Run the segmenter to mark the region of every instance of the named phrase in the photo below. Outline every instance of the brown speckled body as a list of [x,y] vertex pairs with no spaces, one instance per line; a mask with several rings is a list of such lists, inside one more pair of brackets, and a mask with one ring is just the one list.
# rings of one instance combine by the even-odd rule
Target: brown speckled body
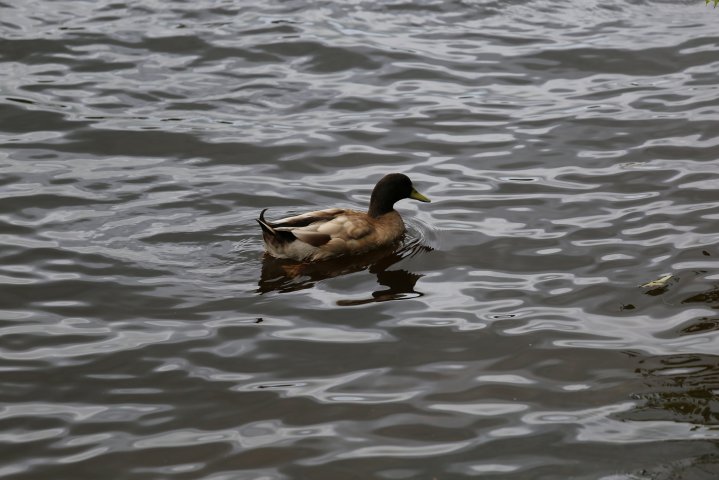
[[[315,261],[352,254],[357,254],[390,245],[399,240],[405,231],[404,223],[400,215],[394,210],[375,218],[369,217],[366,213],[353,210],[339,209],[328,209],[304,214],[279,220],[271,223],[273,230],[290,232],[300,241],[290,242],[277,241],[270,235],[264,235],[266,249],[273,257],[309,261]],[[321,219],[305,226],[297,227],[291,226],[304,223],[311,218]],[[326,236],[330,236],[325,243],[315,245],[325,240]]]

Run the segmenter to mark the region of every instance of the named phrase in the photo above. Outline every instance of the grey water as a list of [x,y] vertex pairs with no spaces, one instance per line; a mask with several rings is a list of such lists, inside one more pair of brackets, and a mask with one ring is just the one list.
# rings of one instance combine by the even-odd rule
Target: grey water
[[[697,1],[307,1],[1,0],[0,16],[0,479],[90,479],[284,480],[293,479],[587,479],[618,480],[716,479],[719,470],[719,10]],[[265,207],[269,218],[331,206],[365,208],[373,185],[384,174],[397,171],[409,176],[432,203],[398,202],[409,231],[399,249],[325,265],[296,266],[265,258],[256,216]]]

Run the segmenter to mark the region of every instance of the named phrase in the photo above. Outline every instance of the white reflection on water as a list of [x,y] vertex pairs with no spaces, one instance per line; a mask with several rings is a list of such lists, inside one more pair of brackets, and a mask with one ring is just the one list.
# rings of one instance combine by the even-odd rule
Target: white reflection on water
[[539,411],[524,415],[521,420],[531,425],[545,425],[568,424],[577,426],[576,440],[587,442],[620,443],[650,443],[667,441],[709,439],[715,440],[719,438],[719,430],[710,426],[682,422],[649,420],[650,421],[636,421],[612,418],[615,414],[632,411],[637,406],[633,401],[619,404],[607,405],[595,408],[577,411]]

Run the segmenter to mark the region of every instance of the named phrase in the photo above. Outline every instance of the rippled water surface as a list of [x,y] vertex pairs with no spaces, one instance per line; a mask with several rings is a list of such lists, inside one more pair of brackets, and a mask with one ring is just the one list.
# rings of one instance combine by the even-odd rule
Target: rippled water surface
[[[248,2],[224,0],[119,2],[22,0],[0,5],[0,401],[1,479],[455,479],[716,479],[719,475],[719,31],[719,11],[696,2],[595,1],[426,1]],[[256,216],[266,206],[270,218],[327,206],[365,207],[376,179],[391,171],[405,172],[434,203],[399,202],[409,232],[400,249],[327,265],[296,266],[265,258]]]

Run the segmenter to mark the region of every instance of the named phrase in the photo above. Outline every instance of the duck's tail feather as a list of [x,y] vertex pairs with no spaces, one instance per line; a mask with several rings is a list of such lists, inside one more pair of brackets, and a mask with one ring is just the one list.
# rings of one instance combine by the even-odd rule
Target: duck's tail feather
[[258,219],[256,219],[262,229],[265,242],[274,244],[279,243],[286,243],[291,242],[297,239],[293,233],[289,231],[277,230],[269,223],[264,219],[264,214],[267,208],[262,210]]
[[267,223],[264,217],[264,213],[266,212],[267,208],[266,208],[261,211],[259,218],[257,219],[256,220],[261,227],[264,233],[271,235],[275,235],[275,231],[270,224]]

